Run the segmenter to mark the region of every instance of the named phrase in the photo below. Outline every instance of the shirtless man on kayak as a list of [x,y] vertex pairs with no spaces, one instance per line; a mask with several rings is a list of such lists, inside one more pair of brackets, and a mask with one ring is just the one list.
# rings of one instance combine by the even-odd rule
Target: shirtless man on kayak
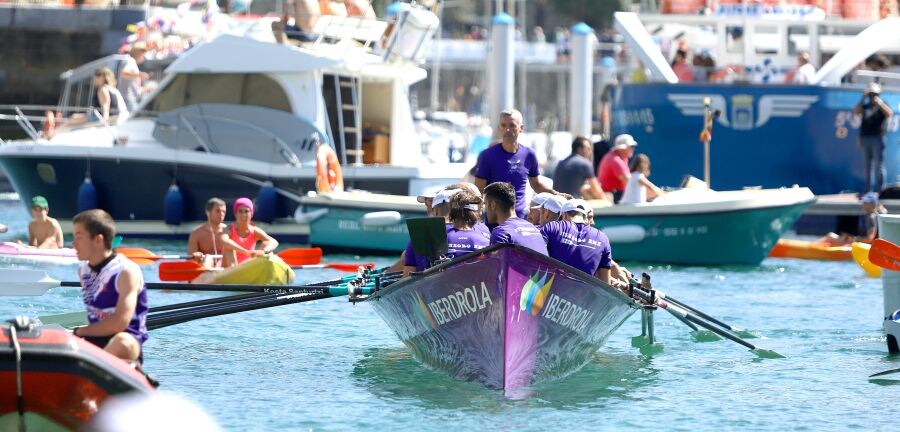
[[33,218],[28,227],[29,233],[29,246],[41,249],[58,249],[64,247],[64,242],[63,233],[60,225],[56,219],[48,216],[49,207],[48,202],[45,197],[39,195],[32,198],[31,214]]
[[248,255],[262,254],[262,251],[249,251],[228,239],[228,233],[224,221],[226,213],[226,204],[223,200],[214,197],[207,201],[206,208],[207,222],[195,228],[190,235],[188,245],[188,254],[196,261],[210,268],[224,265],[221,259],[225,251],[225,244],[229,243],[230,248],[234,250],[244,252]]

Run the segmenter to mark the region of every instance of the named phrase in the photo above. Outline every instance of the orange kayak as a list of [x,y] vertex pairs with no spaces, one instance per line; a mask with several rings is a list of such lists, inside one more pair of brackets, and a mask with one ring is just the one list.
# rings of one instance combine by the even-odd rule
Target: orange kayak
[[780,239],[775,246],[769,253],[770,257],[807,259],[824,260],[852,260],[851,246],[847,245],[841,246],[831,246],[823,243],[799,240],[785,239]]

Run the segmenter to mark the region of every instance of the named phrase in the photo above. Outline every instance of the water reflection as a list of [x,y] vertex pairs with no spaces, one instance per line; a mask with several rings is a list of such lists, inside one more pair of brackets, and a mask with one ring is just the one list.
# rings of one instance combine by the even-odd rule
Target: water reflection
[[636,354],[596,352],[589,363],[579,371],[563,379],[548,382],[504,394],[502,390],[491,390],[477,383],[455,380],[440,372],[431,370],[414,360],[409,351],[403,348],[373,348],[365,351],[363,357],[355,363],[352,375],[376,396],[397,402],[406,403],[411,401],[424,403],[427,408],[458,409],[470,409],[480,411],[491,411],[512,405],[569,409],[581,409],[585,407],[603,407],[611,402],[629,398],[629,394],[637,388],[653,384],[658,373],[652,366],[652,358]]

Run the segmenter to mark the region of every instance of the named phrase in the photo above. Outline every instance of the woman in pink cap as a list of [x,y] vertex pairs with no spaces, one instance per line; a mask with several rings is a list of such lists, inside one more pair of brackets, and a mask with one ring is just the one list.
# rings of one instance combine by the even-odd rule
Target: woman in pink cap
[[[249,198],[243,197],[234,201],[233,210],[235,217],[235,223],[230,226],[227,235],[229,239],[242,248],[238,250],[226,242],[225,257],[226,266],[242,263],[250,258],[270,253],[276,249],[279,244],[277,240],[268,235],[265,231],[254,225],[251,221],[254,209],[253,202]],[[257,242],[261,242],[260,249],[256,249]]]

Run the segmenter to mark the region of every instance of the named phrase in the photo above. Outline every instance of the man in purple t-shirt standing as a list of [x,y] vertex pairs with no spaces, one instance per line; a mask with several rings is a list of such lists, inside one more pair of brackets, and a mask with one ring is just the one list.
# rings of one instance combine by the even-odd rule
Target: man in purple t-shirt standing
[[525,129],[522,115],[518,110],[508,109],[500,112],[499,129],[501,137],[500,145],[493,145],[479,154],[475,175],[475,183],[482,192],[487,185],[497,182],[505,182],[511,184],[515,191],[515,208],[516,214],[520,219],[525,217],[526,197],[526,183],[530,184],[534,192],[548,192],[555,193],[552,188],[547,187],[539,181],[540,172],[536,155],[531,149],[518,143],[518,136]]
[[607,284],[611,284],[610,270],[613,265],[610,243],[606,235],[602,232],[586,223],[586,217],[591,206],[586,201],[579,199],[574,199],[566,202],[562,208],[563,219],[558,221],[551,221],[541,227],[540,231],[546,241],[549,256],[581,270],[596,277]]
[[516,216],[514,208],[516,201],[516,192],[509,183],[498,182],[488,185],[484,190],[484,208],[489,223],[498,225],[491,231],[490,244],[505,243],[517,244],[531,249],[544,255],[548,254],[544,238],[534,225],[526,220]]

